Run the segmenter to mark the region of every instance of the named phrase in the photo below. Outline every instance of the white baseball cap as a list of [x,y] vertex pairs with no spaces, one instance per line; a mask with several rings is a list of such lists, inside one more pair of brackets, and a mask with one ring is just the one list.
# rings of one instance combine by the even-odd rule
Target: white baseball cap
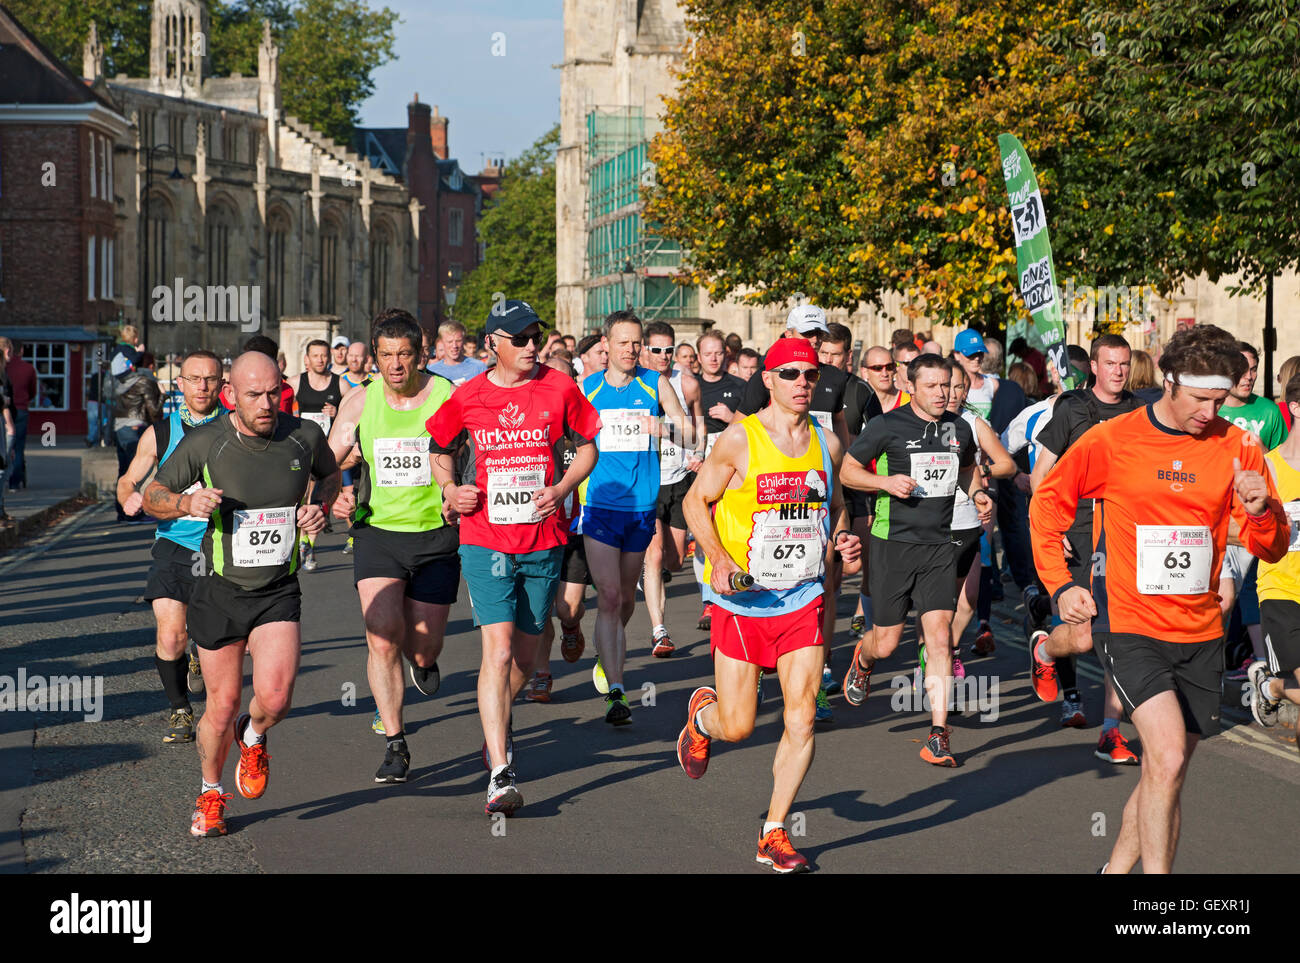
[[339,346],[350,346],[350,341],[346,336],[338,335],[331,341],[331,347],[335,348]]
[[789,312],[786,325],[787,330],[793,329],[802,335],[815,330],[829,335],[826,315],[823,309],[814,305],[807,304],[797,306]]

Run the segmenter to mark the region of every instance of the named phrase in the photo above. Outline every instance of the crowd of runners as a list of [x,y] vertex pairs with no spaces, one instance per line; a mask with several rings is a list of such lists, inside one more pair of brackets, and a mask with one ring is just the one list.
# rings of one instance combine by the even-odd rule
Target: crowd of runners
[[[459,323],[443,323],[433,341],[408,312],[391,308],[374,319],[367,342],[311,342],[301,376],[285,381],[274,341],[255,336],[229,367],[205,350],[184,357],[171,410],[145,430],[117,488],[122,512],[158,520],[146,596],[156,614],[156,665],[171,711],[163,742],[196,742],[202,781],[190,828],[197,837],[225,834],[224,760],[237,748],[236,790],[247,799],[262,796],[270,778],[269,730],[289,713],[300,654],[301,572],[315,569],[314,538],[332,524],[346,526],[376,708],[372,727],[386,743],[375,783],[404,783],[413,759],[402,717],[408,684],[433,697],[449,613],[463,586],[483,642],[477,689],[488,814],[516,812],[525,802],[515,769],[511,709],[516,699],[550,702],[556,627],[565,662],[583,659],[586,590],[594,588],[592,681],[611,727],[634,723],[624,670],[630,650],[670,658],[685,627],[668,625],[665,584],[688,566],[701,592],[698,628],[709,630],[715,682],[691,693],[675,752],[686,777],[704,777],[712,744],[751,736],[766,675],[779,681],[784,723],[756,859],[782,873],[809,869],[786,833],[786,819],[814,756],[814,730],[868,699],[875,666],[894,657],[913,618],[930,725],[919,758],[940,768],[960,763],[948,718],[969,662],[995,650],[989,614],[1007,573],[1021,594],[1031,688],[1071,728],[1087,724],[1074,663],[1094,651],[1105,673],[1104,719],[1094,754],[1111,765],[1141,765],[1106,872],[1169,871],[1178,840],[1180,789],[1197,740],[1217,731],[1226,644],[1243,625],[1254,646],[1239,669],[1260,724],[1275,725],[1283,701],[1300,702],[1300,433],[1300,373],[1286,378],[1278,405],[1254,395],[1258,352],[1211,325],[1179,330],[1154,363],[1113,334],[1067,352],[1086,387],[1063,392],[1060,375],[1023,341],[1005,375],[1001,344],[971,328],[957,334],[952,353],[909,331],[856,353],[849,330],[809,304],[791,310],[784,334],[763,355],[716,331],[679,344],[672,326],[618,311],[581,340],[554,333],[525,301],[497,305],[482,330],[486,365]],[[835,614],[842,580],[862,575],[847,636]],[[650,638],[628,637],[639,596],[648,608]],[[253,654],[252,696],[242,700],[245,651]],[[837,641],[854,644],[845,663],[832,664]],[[207,701],[197,724],[189,695],[202,690]]]

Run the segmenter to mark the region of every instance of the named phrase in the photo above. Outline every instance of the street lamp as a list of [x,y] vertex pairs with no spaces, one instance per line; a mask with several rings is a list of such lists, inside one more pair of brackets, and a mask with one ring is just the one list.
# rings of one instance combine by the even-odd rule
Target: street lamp
[[630,260],[626,261],[621,273],[621,279],[623,288],[625,295],[625,307],[629,310],[633,309],[633,303],[637,276],[636,271]]
[[[455,287],[446,287],[444,291],[444,297],[448,311],[448,319],[451,320],[455,303],[457,298],[457,291]],[[449,280],[451,280],[451,276],[449,271]]]
[[143,203],[141,231],[143,253],[141,259],[140,301],[141,305],[141,333],[144,344],[148,347],[148,324],[150,315],[148,285],[149,234],[150,230],[149,212],[152,177],[152,158],[157,151],[170,151],[173,157],[173,169],[166,179],[170,181],[179,181],[185,179],[178,168],[178,158],[176,148],[169,144],[161,144],[150,148],[146,153],[146,179]]

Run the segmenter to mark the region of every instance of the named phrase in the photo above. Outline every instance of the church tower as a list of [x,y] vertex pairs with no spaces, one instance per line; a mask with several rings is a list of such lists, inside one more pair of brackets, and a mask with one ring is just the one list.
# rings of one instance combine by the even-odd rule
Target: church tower
[[172,95],[197,96],[201,90],[203,82],[210,74],[209,57],[210,28],[208,11],[203,0],[154,0],[151,25],[150,68],[151,87]]

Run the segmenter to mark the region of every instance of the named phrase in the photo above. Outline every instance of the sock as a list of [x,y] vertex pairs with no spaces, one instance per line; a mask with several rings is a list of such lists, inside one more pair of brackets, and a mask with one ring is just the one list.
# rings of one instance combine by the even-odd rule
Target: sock
[[404,729],[393,735],[386,735],[386,743],[389,745],[399,742],[405,743]]
[[1118,728],[1120,721],[1119,719],[1107,717],[1103,721],[1102,731],[1103,735],[1107,731],[1114,728]]
[[242,740],[246,746],[252,747],[253,745],[262,743],[264,740],[264,734],[256,732],[252,725],[251,716],[242,735]]
[[662,624],[656,624],[652,630],[652,637],[657,639],[662,635],[667,635],[666,625]]
[[944,726],[931,725],[930,733],[932,736],[942,734],[946,731]]
[[166,695],[173,710],[191,708],[187,693],[186,681],[188,668],[188,654],[183,655],[174,661],[163,660],[155,655],[155,665]]
[[784,828],[784,822],[765,821],[763,825],[762,835],[765,837],[772,831],[779,828]]
[[615,683],[611,682],[609,685],[609,696],[615,698],[616,698],[615,693],[624,693],[624,688],[622,683]]
[[1077,688],[1067,688],[1064,693],[1065,698],[1076,701],[1080,700],[1080,694]]
[[492,768],[491,777],[494,781],[498,775],[509,767],[502,765],[502,766]]
[[214,783],[210,783],[205,780],[202,780],[201,794],[214,790],[220,795],[224,794],[224,790],[222,785],[220,782]]
[[694,725],[697,731],[703,736],[707,738],[712,738],[703,725],[701,718],[702,709],[696,713],[694,720]]

